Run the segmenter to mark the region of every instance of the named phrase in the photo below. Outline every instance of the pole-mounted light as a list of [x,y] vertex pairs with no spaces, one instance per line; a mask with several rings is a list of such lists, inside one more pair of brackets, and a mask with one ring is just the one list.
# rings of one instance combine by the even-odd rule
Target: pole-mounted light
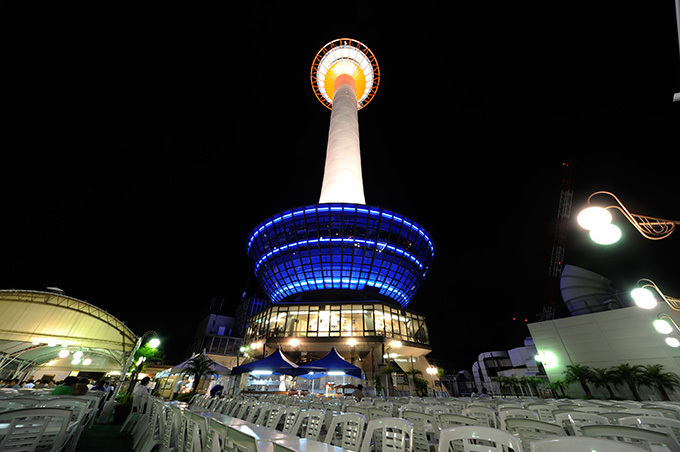
[[638,307],[645,309],[652,309],[656,307],[657,303],[656,299],[653,293],[649,288],[654,289],[664,302],[672,309],[676,311],[680,311],[680,299],[664,295],[656,284],[652,281],[648,279],[640,279],[638,282],[638,287],[631,291],[631,296]]
[[615,209],[620,211],[629,222],[646,238],[652,240],[658,240],[666,238],[673,233],[680,221],[670,220],[631,213],[614,194],[606,191],[599,191],[590,195],[587,202],[590,205],[592,198],[597,195],[604,194],[612,197],[618,205],[611,205],[606,207],[590,206],[579,213],[577,221],[581,227],[590,231],[590,238],[598,244],[607,245],[615,243],[621,238],[621,230],[615,225],[611,223],[613,219],[609,209]]

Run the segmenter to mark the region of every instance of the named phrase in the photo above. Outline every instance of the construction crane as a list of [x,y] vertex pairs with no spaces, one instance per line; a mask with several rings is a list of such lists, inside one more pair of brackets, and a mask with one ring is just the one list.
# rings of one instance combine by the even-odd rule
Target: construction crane
[[548,302],[542,317],[550,317],[554,316],[555,307],[561,303],[561,297],[559,291],[559,287],[560,278],[564,265],[564,260],[569,222],[571,213],[575,181],[573,173],[574,162],[570,160],[561,162],[564,170],[561,184],[561,188],[551,255],[549,267]]

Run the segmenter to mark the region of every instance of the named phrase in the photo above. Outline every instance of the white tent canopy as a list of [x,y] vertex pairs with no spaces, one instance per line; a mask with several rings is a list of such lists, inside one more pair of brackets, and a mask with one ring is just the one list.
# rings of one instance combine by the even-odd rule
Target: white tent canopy
[[[16,369],[40,366],[56,360],[62,350],[66,349],[73,353],[80,351],[94,363],[100,363],[105,367],[117,366],[116,370],[121,370],[127,357],[135,345],[137,337],[125,324],[107,312],[88,303],[59,293],[23,290],[0,290],[0,370],[10,367]],[[95,370],[93,365],[87,370]]]

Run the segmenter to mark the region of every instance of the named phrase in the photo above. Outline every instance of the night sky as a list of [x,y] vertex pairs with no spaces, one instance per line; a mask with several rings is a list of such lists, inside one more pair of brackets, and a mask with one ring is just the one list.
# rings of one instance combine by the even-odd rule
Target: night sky
[[[335,38],[359,39],[375,53],[382,72],[376,97],[359,115],[366,203],[387,208],[414,219],[429,231],[435,242],[436,256],[425,283],[409,307],[428,316],[434,356],[449,358],[458,369],[469,368],[479,352],[517,347],[528,333],[523,320],[535,321],[546,301],[549,263],[565,161],[572,161],[574,180],[573,220],[593,191],[612,190],[632,212],[680,220],[678,147],[680,103],[672,103],[673,93],[680,91],[680,58],[673,0],[604,6],[586,2],[547,4],[476,2],[440,9],[435,2],[420,2],[411,8],[358,4],[319,10],[317,3],[304,7],[256,2],[237,8],[108,7],[5,10],[2,174],[0,180],[3,219],[0,246],[0,288],[44,290],[49,285],[113,313],[139,335],[152,328],[164,336],[168,358],[180,361],[213,296],[223,296],[230,310],[244,294],[261,294],[245,255],[246,237],[258,221],[286,209],[319,201],[330,112],[315,99],[308,76],[313,59],[322,46]],[[608,249],[596,245],[571,221],[565,262],[600,273],[625,291],[640,278],[651,278],[670,296],[680,297],[680,232],[656,243],[645,239],[618,215],[624,238]]]

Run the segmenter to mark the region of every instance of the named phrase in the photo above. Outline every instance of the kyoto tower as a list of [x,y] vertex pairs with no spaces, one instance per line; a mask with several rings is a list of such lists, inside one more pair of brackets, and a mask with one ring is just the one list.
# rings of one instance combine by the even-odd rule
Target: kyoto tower
[[366,205],[362,178],[358,121],[358,111],[367,106],[376,93],[381,77],[376,57],[364,44],[352,39],[337,39],[325,45],[314,58],[311,70],[311,84],[318,100],[331,110],[324,174],[319,203],[291,209],[267,218],[252,230],[247,243],[247,253],[258,281],[273,304],[265,311],[249,318],[245,341],[263,342],[269,348],[286,343],[291,338],[311,352],[320,350],[319,344],[325,342],[338,346],[337,337],[352,337],[352,354],[373,353],[369,367],[377,369],[375,364],[387,344],[401,342],[411,358],[427,354],[430,349],[424,316],[404,310],[422,284],[434,256],[434,244],[427,231],[413,220],[387,209]]
[[259,282],[272,302],[291,301],[306,295],[316,298],[351,297],[368,293],[407,306],[423,281],[434,255],[433,242],[425,229],[406,217],[385,209],[366,205],[363,188],[359,139],[358,112],[372,100],[378,88],[380,73],[376,58],[364,44],[352,39],[337,39],[325,45],[314,58],[311,70],[311,83],[316,96],[331,112],[324,176],[318,204],[287,210],[263,221],[251,232],[247,246],[247,252]]

